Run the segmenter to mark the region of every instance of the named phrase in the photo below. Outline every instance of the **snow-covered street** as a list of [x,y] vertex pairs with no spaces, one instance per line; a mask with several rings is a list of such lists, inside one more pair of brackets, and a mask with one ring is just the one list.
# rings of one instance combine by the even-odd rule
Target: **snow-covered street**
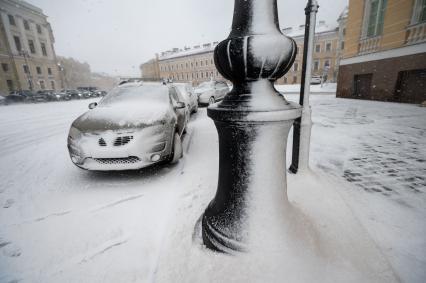
[[[91,100],[5,106],[0,108],[0,282],[154,282],[160,255],[165,253],[163,245],[169,224],[174,222],[180,201],[187,198],[198,207],[196,195],[187,195],[190,190],[182,185],[190,183],[195,188],[202,186],[212,192],[216,186],[218,156],[216,130],[212,121],[207,117],[205,107],[192,117],[184,142],[185,157],[177,164],[158,166],[135,172],[113,173],[97,173],[84,171],[74,166],[69,159],[66,143],[69,126],[74,119],[86,110]],[[395,272],[403,282],[423,282],[426,278],[426,224],[424,220],[426,216],[426,109],[413,105],[343,99],[337,99],[332,95],[312,95],[313,121],[311,163],[313,170],[325,174],[342,185],[339,192],[391,264]],[[298,96],[289,94],[289,100],[297,100]],[[205,168],[197,167],[201,162]]]

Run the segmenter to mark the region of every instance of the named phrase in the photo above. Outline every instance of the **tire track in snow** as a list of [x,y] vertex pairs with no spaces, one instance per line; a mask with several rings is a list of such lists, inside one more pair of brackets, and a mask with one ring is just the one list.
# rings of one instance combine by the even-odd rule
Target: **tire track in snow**
[[128,238],[124,237],[105,242],[93,251],[87,255],[83,257],[84,258],[80,260],[79,264],[82,264],[91,260],[98,256],[99,256],[112,249],[115,247],[122,245],[128,242]]
[[91,212],[93,213],[109,208],[113,207],[122,203],[123,203],[134,200],[138,199],[144,196],[144,194],[138,194],[140,195],[136,195],[124,198],[118,200],[101,206],[92,210]]

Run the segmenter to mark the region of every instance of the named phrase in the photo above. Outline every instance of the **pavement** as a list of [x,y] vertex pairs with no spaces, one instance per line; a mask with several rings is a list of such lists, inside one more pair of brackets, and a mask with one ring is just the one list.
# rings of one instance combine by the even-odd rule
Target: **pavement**
[[[195,164],[191,159],[185,159],[177,166],[167,166],[134,173],[100,174],[83,171],[72,165],[66,151],[66,138],[69,125],[78,115],[87,110],[88,100],[67,102],[4,106],[0,106],[0,154],[0,225],[0,282],[18,281],[27,282],[85,282],[150,281],[155,272],[164,234],[171,217],[170,208],[178,202],[183,191],[179,184],[183,174],[195,186],[207,186],[214,189],[217,183],[208,184],[198,176]],[[426,109],[414,105],[345,99],[338,99],[329,94],[311,96],[314,125],[312,131],[311,168],[342,183],[340,192],[356,216],[386,256],[402,282],[426,282],[426,224],[424,220],[426,215],[426,138]],[[214,136],[214,125],[206,116],[205,108],[191,119],[187,145],[187,153],[195,152],[196,160],[200,160],[207,149],[202,138],[206,131]],[[208,180],[216,180],[217,168],[209,172]],[[192,204],[198,200],[190,195],[184,195]],[[289,100],[298,101],[298,95],[286,95]],[[215,159],[211,168],[216,168]]]

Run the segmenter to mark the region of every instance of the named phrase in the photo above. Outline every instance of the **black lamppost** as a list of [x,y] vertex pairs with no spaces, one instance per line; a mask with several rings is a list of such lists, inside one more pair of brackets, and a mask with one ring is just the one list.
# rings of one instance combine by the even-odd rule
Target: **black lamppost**
[[219,136],[219,176],[217,192],[202,216],[202,235],[204,244],[210,249],[223,252],[247,251],[267,240],[270,234],[283,224],[288,206],[286,187],[286,148],[288,133],[295,119],[301,116],[301,107],[297,104],[290,103],[274,89],[274,82],[286,73],[294,61],[297,50],[295,41],[280,33],[276,0],[236,0],[231,34],[215,48],[214,55],[216,67],[223,76],[233,82],[233,90],[225,96],[223,101],[208,108],[208,116],[214,120]]

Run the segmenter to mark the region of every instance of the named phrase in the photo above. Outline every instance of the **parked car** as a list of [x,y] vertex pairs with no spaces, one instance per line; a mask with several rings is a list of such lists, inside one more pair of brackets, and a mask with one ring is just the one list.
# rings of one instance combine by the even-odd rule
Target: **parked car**
[[198,104],[201,105],[210,105],[214,103],[223,99],[223,98],[229,91],[228,85],[224,82],[212,81],[208,81],[210,82],[205,82],[199,85],[199,86],[195,91],[198,97]]
[[102,97],[106,95],[108,93],[105,91],[95,90],[97,91],[93,91],[92,94],[93,97]]
[[194,91],[193,87],[189,84],[185,83],[175,83],[174,85],[178,88],[183,97],[187,104],[189,111],[190,114],[195,113],[198,111],[198,100],[197,96]]
[[321,76],[317,75],[313,75],[311,78],[311,84],[321,84],[321,78],[322,80]]
[[66,92],[66,99],[70,100],[71,99],[79,99],[83,98],[82,95],[82,93],[76,90],[68,90],[64,91]]
[[61,100],[61,95],[55,91],[53,90],[39,90],[41,91],[37,91],[32,97],[32,101],[34,102],[53,101],[57,101]]
[[17,91],[11,91],[9,95],[5,97],[6,99],[5,104],[22,103],[31,101],[33,96],[34,95],[32,91],[28,90],[21,90]]
[[181,139],[186,127],[187,117],[185,111],[186,106],[184,101],[179,100],[177,88],[172,85],[165,85],[158,83],[126,83],[110,91],[99,103],[94,102],[89,105],[89,110],[74,121],[71,126],[68,138],[68,148],[72,162],[77,166],[84,169],[99,171],[140,169],[161,162],[177,162],[183,155]]
[[0,95],[0,105],[5,105],[6,103],[6,98],[2,95]]

